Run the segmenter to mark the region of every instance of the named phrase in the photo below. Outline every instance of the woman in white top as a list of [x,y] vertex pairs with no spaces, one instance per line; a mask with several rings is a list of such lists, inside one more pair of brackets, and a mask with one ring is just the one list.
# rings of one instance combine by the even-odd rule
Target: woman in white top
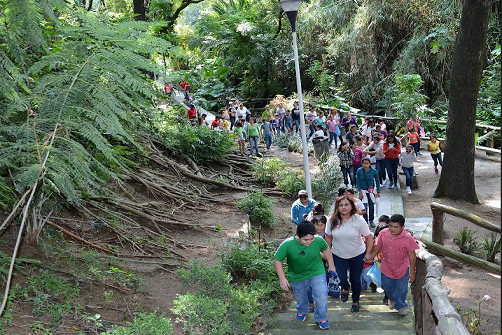
[[[361,216],[357,214],[357,209],[353,201],[347,196],[341,196],[337,198],[334,212],[327,224],[325,240],[331,246],[335,264],[340,280],[340,285],[342,289],[341,296],[342,303],[348,300],[349,289],[351,286],[352,292],[352,303],[351,312],[359,312],[359,301],[361,289],[361,279],[362,268],[365,260],[370,260],[370,257],[373,245],[373,239],[370,231],[365,221]],[[350,271],[350,286],[347,277],[347,271]],[[362,235],[366,241],[366,246],[361,237]]]

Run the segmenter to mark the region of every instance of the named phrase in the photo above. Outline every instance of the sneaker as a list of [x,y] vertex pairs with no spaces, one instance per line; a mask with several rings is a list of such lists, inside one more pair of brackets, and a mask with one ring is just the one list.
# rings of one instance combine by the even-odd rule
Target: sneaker
[[412,194],[411,188],[408,186],[407,185],[406,190],[407,194]]
[[298,313],[296,315],[296,320],[299,321],[305,321],[306,319],[306,314],[302,314]]
[[323,330],[329,329],[330,325],[329,326],[329,322],[328,320],[324,320],[319,322],[319,328]]
[[395,185],[391,182],[390,181],[389,189],[392,189],[394,186]]
[[439,173],[438,168],[435,168],[434,170],[437,175]]
[[360,308],[359,304],[353,304],[351,308],[351,312],[354,313],[355,313],[359,312]]
[[395,309],[394,306],[394,302],[389,299],[388,298],[388,302],[387,305],[390,310],[394,310]]
[[402,307],[404,308],[400,308],[398,311],[398,314],[402,316],[403,316],[407,315],[408,311],[407,307]]

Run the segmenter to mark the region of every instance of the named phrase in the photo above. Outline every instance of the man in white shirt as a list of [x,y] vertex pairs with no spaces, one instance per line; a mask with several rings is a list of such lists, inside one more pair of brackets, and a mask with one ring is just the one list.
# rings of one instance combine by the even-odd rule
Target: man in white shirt
[[283,105],[282,103],[278,103],[276,111],[276,114],[280,115],[279,116],[280,122],[280,126],[281,132],[285,133],[284,119],[285,113],[286,115],[286,110]]
[[363,126],[362,131],[363,139],[366,144],[367,144],[371,141],[372,137],[372,132],[375,128],[375,124],[373,120],[373,119],[370,118],[365,126]]
[[[385,161],[384,163],[385,156],[383,152],[383,141],[381,141],[378,135],[375,135],[372,142],[364,149],[363,154],[372,156],[376,157],[376,165],[375,167],[378,172],[381,183],[383,184],[386,178],[385,167]],[[370,152],[373,147],[376,150]]]

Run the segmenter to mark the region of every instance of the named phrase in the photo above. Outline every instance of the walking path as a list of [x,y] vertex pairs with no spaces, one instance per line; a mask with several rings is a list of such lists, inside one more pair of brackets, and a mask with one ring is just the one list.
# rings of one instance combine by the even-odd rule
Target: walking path
[[[339,335],[372,335],[415,334],[414,325],[413,303],[410,294],[409,298],[410,308],[407,316],[399,316],[396,310],[391,310],[383,304],[384,293],[378,293],[362,292],[360,302],[361,307],[359,313],[351,313],[351,298],[343,304],[340,299],[328,298],[328,319],[330,323],[330,332],[334,332]],[[295,321],[296,307],[296,301],[293,300],[285,310],[275,315],[273,320],[266,329],[260,335],[290,334],[309,335],[320,330],[312,314],[308,314],[306,322]],[[375,214],[375,223],[380,215],[404,214],[404,210],[401,189],[393,189],[383,186],[381,190],[381,196]],[[411,224],[409,228],[415,233],[423,231],[423,226]],[[408,218],[405,224],[408,228]]]

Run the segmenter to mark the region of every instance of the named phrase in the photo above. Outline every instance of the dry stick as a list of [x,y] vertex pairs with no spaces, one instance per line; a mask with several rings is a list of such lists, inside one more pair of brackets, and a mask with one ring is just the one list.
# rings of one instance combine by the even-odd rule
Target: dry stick
[[4,227],[10,222],[10,220],[14,218],[17,212],[18,208],[22,205],[23,205],[27,195],[29,194],[30,190],[29,190],[25,192],[15,205],[8,217],[5,219],[2,225],[1,227],[0,225],[0,233]]
[[117,254],[109,250],[97,245],[82,238],[75,234],[52,222],[48,220],[47,219],[46,223],[51,226],[55,228],[74,239],[86,245],[103,252],[109,254],[116,256],[117,256]]

